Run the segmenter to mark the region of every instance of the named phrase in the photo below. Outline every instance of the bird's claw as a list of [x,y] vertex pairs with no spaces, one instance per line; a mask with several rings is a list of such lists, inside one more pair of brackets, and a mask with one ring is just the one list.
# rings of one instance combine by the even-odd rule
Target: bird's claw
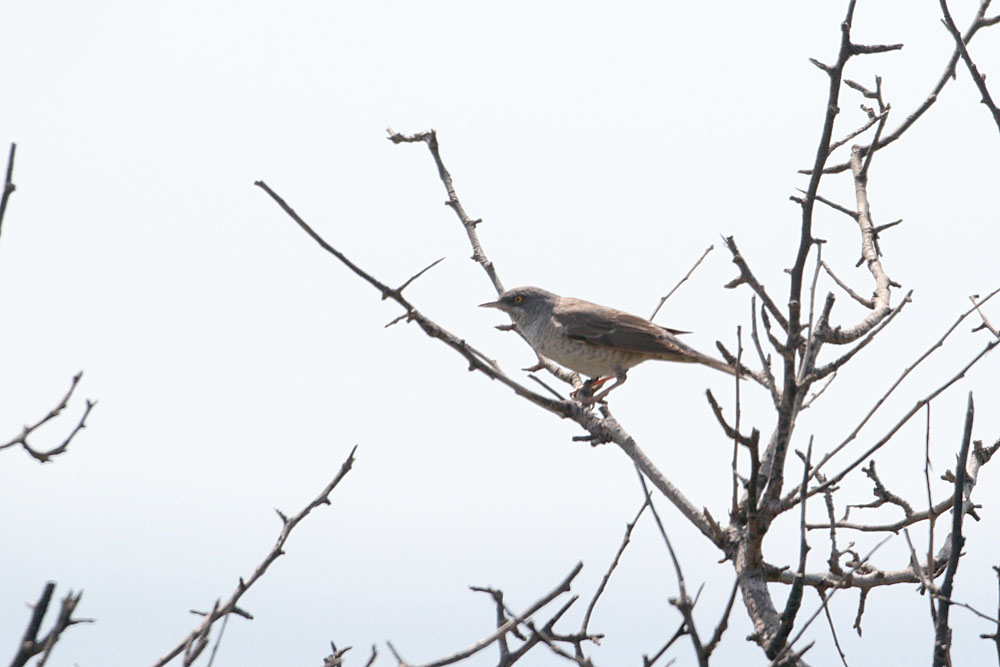
[[[626,372],[621,369],[616,369],[616,375],[596,378],[592,378],[586,381],[581,388],[574,390],[570,395],[572,399],[580,401],[584,406],[591,406],[597,404],[606,404],[606,396],[615,388],[621,385],[626,380]],[[613,378],[616,382],[599,393],[594,393],[606,383]]]

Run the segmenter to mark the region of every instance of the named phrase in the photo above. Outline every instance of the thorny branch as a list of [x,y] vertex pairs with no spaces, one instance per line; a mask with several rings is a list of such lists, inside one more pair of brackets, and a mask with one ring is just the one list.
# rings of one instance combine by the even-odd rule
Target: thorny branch
[[19,445],[32,457],[42,463],[49,462],[55,457],[65,452],[78,433],[86,427],[86,420],[97,401],[86,400],[84,411],[74,427],[59,445],[44,451],[31,446],[28,442],[28,438],[44,425],[59,416],[67,406],[74,392],[82,377],[82,370],[72,378],[71,386],[60,402],[41,419],[32,425],[25,425],[20,435],[0,445],[1,450]]
[[599,416],[577,401],[552,399],[537,393],[511,378],[484,354],[422,314],[398,291],[391,288],[363,270],[323,239],[278,195],[262,181],[254,183],[265,190],[296,223],[325,250],[336,257],[354,272],[379,290],[384,297],[391,298],[407,310],[407,320],[416,322],[427,335],[440,340],[463,356],[469,363],[469,370],[479,371],[511,388],[517,395],[561,417],[571,419],[589,432],[587,438],[595,444],[614,442],[637,464],[650,481],[705,535],[718,545],[720,538],[703,512],[693,505],[680,490],[661,473],[645,453],[605,407]]
[[[822,467],[857,438],[860,432],[887,400],[910,374],[937,350],[942,348],[945,342],[950,336],[969,315],[991,299],[1000,292],[999,287],[978,302],[978,306],[974,306],[960,314],[954,323],[926,350],[919,356],[915,362],[905,368],[899,376],[873,405],[857,425],[840,443],[825,454],[815,466],[811,478],[815,478]],[[958,374],[927,397],[920,405],[925,405],[956,381],[987,352],[993,348],[989,347],[978,355]],[[789,507],[794,503],[797,492],[797,487],[785,497],[785,502]],[[867,455],[860,459],[860,463],[867,459]],[[912,415],[904,416],[904,420],[908,420]],[[902,422],[897,426],[902,427]],[[815,493],[816,489],[809,494]]]
[[444,203],[453,209],[458,216],[467,234],[473,249],[473,255],[472,259],[481,265],[493,284],[497,294],[501,294],[504,289],[493,264],[486,256],[479,241],[476,226],[481,223],[481,219],[471,219],[465,211],[456,193],[451,175],[445,166],[441,157],[436,132],[432,130],[411,135],[405,135],[388,128],[387,133],[391,141],[396,144],[403,143],[426,143],[437,167],[440,179],[444,185],[448,195],[448,200]]
[[970,56],[966,43],[954,22],[948,8],[946,0],[939,0],[944,19],[944,24],[956,41],[957,48],[970,73],[982,97],[981,101],[989,110],[999,131],[1000,129],[1000,111],[994,102],[986,85],[985,76],[981,74]]
[[679,589],[679,596],[668,601],[681,613],[684,623],[684,631],[691,639],[696,658],[700,667],[708,667],[709,656],[696,628],[693,617],[694,602],[688,595],[684,576],[674,549],[653,502],[641,471],[636,466],[636,471],[644,494],[645,502],[649,505],[658,529],[663,539],[673,565]]
[[[901,122],[898,127],[875,143],[871,149],[879,150],[898,140],[939,98],[940,94],[949,81],[954,77],[955,68],[961,56],[961,49],[956,46],[944,70],[935,84],[931,92],[917,108]],[[970,25],[964,34],[962,41],[967,46],[980,29],[995,25],[1000,21],[1000,17],[985,18],[985,14],[992,0],[980,0],[979,8]],[[850,163],[845,161],[832,166],[824,167],[824,173],[828,174],[839,173],[850,169]],[[799,171],[804,174],[812,174],[811,168]],[[863,153],[870,149],[865,148]]]
[[[1000,662],[1000,620],[995,624],[996,630],[992,633],[986,633],[980,634],[980,638],[993,641],[996,650],[998,662]],[[998,595],[997,618],[1000,619],[1000,566],[992,566],[998,582]]]
[[552,590],[533,604],[524,612],[511,618],[500,626],[490,635],[476,642],[472,645],[456,653],[434,661],[417,665],[412,665],[404,660],[392,644],[387,642],[388,647],[396,658],[400,667],[441,667],[461,661],[484,649],[508,633],[513,631],[541,609],[561,595],[569,591],[572,582],[584,565],[578,562],[571,572]]
[[966,485],[966,470],[974,418],[974,406],[972,393],[970,391],[968,401],[964,431],[960,451],[957,458],[952,511],[952,528],[949,540],[949,548],[948,564],[940,591],[941,597],[937,611],[936,632],[933,656],[933,667],[943,667],[950,664],[951,630],[948,623],[954,579],[965,540],[962,534],[962,526],[968,500]]
[[[632,532],[634,527],[650,503],[650,499],[646,497],[632,521],[628,523],[621,543],[612,562],[607,570],[586,609],[579,633],[581,635],[587,634],[591,616],[613,573],[617,567],[621,557],[630,542]],[[576,654],[579,659],[583,657],[582,647],[578,644],[576,648]]]
[[[751,451],[751,474],[744,484],[745,494],[727,527],[719,526],[706,510],[699,511],[653,464],[604,405],[597,412],[565,399],[551,389],[554,399],[535,392],[510,378],[495,362],[421,314],[402,294],[408,282],[394,291],[352,263],[316,233],[262,181],[257,183],[322,247],[406,310],[398,319],[417,323],[429,336],[440,339],[468,360],[469,367],[503,383],[523,398],[584,428],[591,443],[615,442],[675,506],[735,564],[738,588],[754,624],[753,639],[783,663],[795,663],[805,650],[792,649],[807,626],[827,605],[830,592],[850,586],[862,592],[858,623],[867,591],[878,586],[921,581],[913,565],[898,571],[882,571],[870,565],[849,546],[838,552],[834,529],[856,527],[833,517],[833,493],[842,479],[886,443],[913,414],[954,383],[997,343],[993,341],[955,376],[922,400],[862,456],[827,478],[819,469],[851,442],[903,379],[944,341],[952,330],[908,368],[848,437],[812,466],[808,455],[801,482],[793,490],[783,489],[784,468],[797,416],[829,383],[807,398],[811,385],[824,377],[833,376],[891,322],[910,300],[909,294],[893,308],[890,289],[897,286],[884,269],[878,234],[898,223],[875,225],[869,204],[868,182],[874,153],[900,136],[931,105],[946,81],[946,75],[928,101],[892,133],[884,134],[890,106],[882,98],[881,80],[877,77],[874,91],[843,78],[845,66],[853,56],[897,50],[902,45],[860,45],[850,39],[856,0],[850,0],[841,30],[839,54],[834,65],[813,62],[830,77],[824,122],[804,196],[797,199],[802,211],[797,253],[791,269],[787,303],[780,305],[756,276],[731,237],[724,240],[740,273],[727,287],[745,284],[754,292],[751,336],[764,370],[759,374],[777,406],[779,419],[763,458],[757,456],[758,432],[746,437],[724,422],[721,407],[713,401],[713,409],[727,434]],[[875,284],[869,299],[849,288],[816,253],[807,323],[803,321],[804,277],[812,249],[825,241],[813,237],[813,209],[817,201],[837,208],[857,221],[861,242],[861,257]],[[393,143],[426,143],[448,195],[447,205],[456,212],[473,248],[473,259],[483,267],[498,293],[504,289],[495,267],[484,254],[477,232],[479,221],[470,218],[459,200],[451,176],[443,163],[435,131],[406,135],[389,131]],[[760,545],[774,517],[802,502],[800,567],[795,571],[765,563]],[[821,267],[851,297],[870,311],[862,320],[850,326],[831,326],[830,321],[835,299],[831,293],[820,311],[814,313],[818,278]],[[879,104],[876,110],[868,109],[868,123],[836,143],[832,138],[842,86],[846,84]],[[498,642],[503,666],[513,661],[514,653],[507,645],[504,627],[522,625],[532,631],[529,640],[543,642],[562,657],[579,662],[585,659],[578,643],[574,657],[557,648],[551,627],[540,631],[509,613],[500,597],[496,597],[498,629],[488,640]],[[822,175],[851,168],[857,202],[856,211],[835,204],[818,193]],[[874,465],[869,470],[876,483],[877,502],[896,504],[904,510],[903,520],[880,528],[894,531],[947,511],[947,500],[918,513],[876,479]],[[832,546],[828,572],[805,572],[806,529],[829,527]],[[699,663],[705,664],[717,639],[702,646],[690,620],[691,603],[678,570],[681,594],[676,603],[686,620],[674,638],[691,633]],[[822,604],[790,642],[803,586],[818,588]],[[852,149],[850,162],[841,168],[826,166],[833,150],[875,126],[873,139]],[[829,524],[805,524],[805,499],[823,492],[830,515]],[[766,582],[779,582],[794,586],[783,616],[778,614]],[[855,344],[848,352],[822,366],[816,365],[822,348],[827,344]],[[585,636],[590,614],[629,539],[632,522],[616,557],[590,605],[579,637]],[[763,349],[763,332],[783,364],[780,374]],[[986,1],[965,38],[995,21],[984,18]],[[756,298],[761,300],[760,316],[764,331],[757,330]],[[571,382],[558,367],[546,366],[554,374]],[[928,571],[934,572],[945,560],[928,563]],[[841,566],[841,559],[846,553],[854,559]],[[781,329],[774,335],[771,320]]]
[[238,607],[239,599],[265,574],[272,563],[285,553],[284,548],[294,528],[318,507],[331,504],[330,495],[353,466],[357,446],[355,446],[334,477],[320,493],[298,513],[290,518],[279,510],[275,510],[282,522],[282,529],[277,540],[265,557],[255,568],[251,576],[245,580],[240,576],[236,589],[225,602],[216,601],[211,611],[205,614],[201,623],[187,636],[154,663],[154,667],[162,667],[170,662],[181,653],[185,653],[184,662],[185,666],[192,664],[208,644],[208,637],[214,623],[229,614],[233,613],[252,619],[251,615]]
[[39,638],[42,622],[50,604],[56,586],[55,582],[47,582],[39,599],[34,605],[29,622],[10,667],[22,667],[36,655],[42,654],[37,663],[37,667],[44,667],[54,647],[66,629],[73,625],[83,623],[92,623],[94,619],[85,619],[73,618],[73,614],[82,597],[82,591],[75,594],[70,590],[62,600],[57,618],[48,632]]
[[801,627],[794,637],[789,641],[778,655],[771,661],[771,667],[785,664],[789,661],[784,655],[791,655],[793,646],[797,643],[814,620],[825,607],[830,599],[842,585],[846,581],[856,576],[856,572],[864,568],[873,555],[889,540],[891,536],[887,536],[878,543],[862,558],[858,558],[849,571],[838,577],[831,577],[827,587],[832,589],[820,605]]

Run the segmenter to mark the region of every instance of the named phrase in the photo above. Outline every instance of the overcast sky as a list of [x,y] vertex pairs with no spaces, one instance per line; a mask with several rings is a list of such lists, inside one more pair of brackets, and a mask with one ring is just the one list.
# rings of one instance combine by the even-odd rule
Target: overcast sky
[[[262,178],[337,248],[388,284],[397,284],[438,257],[447,258],[406,292],[416,307],[520,376],[535,358],[523,341],[494,329],[503,316],[474,306],[495,296],[450,208],[425,146],[390,144],[385,127],[411,133],[435,127],[460,196],[506,286],[528,283],[646,315],[710,244],[717,248],[656,318],[707,352],[749,324],[749,291],[721,288],[736,274],[719,237],[733,234],[760,278],[783,300],[801,217],[788,198],[807,182],[795,171],[813,164],[828,80],[807,58],[835,61],[845,3],[336,2],[8,3],[0,10],[0,149],[17,141],[16,184],[0,236],[0,443],[53,408],[81,368],[85,377],[65,415],[37,436],[37,446],[57,441],[80,415],[85,397],[100,401],[68,453],[44,467],[16,450],[0,451],[0,530],[5,537],[0,602],[0,653],[13,651],[45,581],[85,592],[77,614],[98,622],[68,630],[49,665],[149,665],[198,622],[188,609],[209,609],[260,561],[281,529],[273,508],[294,513],[318,493],[357,444],[357,463],[332,498],[295,531],[282,558],[242,602],[256,620],[231,620],[217,665],[319,665],[332,641],[355,646],[352,665],[361,665],[374,642],[389,666],[388,638],[411,663],[442,657],[490,633],[493,603],[468,585],[502,587],[512,609],[525,609],[583,560],[569,629],[578,621],[642,499],[631,463],[618,449],[571,442],[578,428],[530,406],[411,324],[382,328],[401,311],[314,245],[252,182]],[[968,296],[998,287],[998,132],[963,69],[905,140],[874,157],[869,192],[876,223],[905,219],[881,240],[886,270],[915,300],[800,421],[794,447],[825,450],[844,437],[895,378],[968,307]],[[695,505],[726,516],[731,451],[703,396],[707,387],[731,404],[732,383],[711,369],[651,363],[635,370],[611,403],[622,424]],[[649,516],[643,519],[590,625],[609,636],[593,654],[598,665],[634,665],[677,627],[676,579]],[[857,42],[904,42],[902,52],[853,59],[846,75],[872,87],[880,74],[894,127],[930,92],[954,47],[933,3],[860,1],[854,22]],[[861,642],[851,629],[859,595],[845,590],[833,601],[838,633],[851,665],[926,663],[933,640],[926,600],[906,586],[870,594]],[[936,476],[954,466],[967,391],[976,391],[976,437],[992,443],[1000,434],[998,359],[994,354],[934,403],[931,418],[935,500],[951,492]],[[995,611],[1000,497],[992,464],[975,490],[983,521],[970,523],[954,597]],[[692,589],[705,585],[695,618],[710,632],[730,590],[733,569],[663,500],[659,506]],[[857,441],[852,458],[986,344],[969,321],[891,400]],[[924,415],[898,433],[877,459],[884,482],[922,508]],[[818,208],[815,234],[827,240],[823,255],[858,292],[871,291],[853,221]],[[956,665],[993,660],[988,624],[956,608]],[[763,664],[739,602],[717,659]],[[971,48],[982,71],[1000,76],[1000,32],[982,31]],[[766,394],[747,388],[742,421],[769,433],[774,421]],[[790,518],[764,546],[772,562],[793,562],[796,538]],[[809,632],[815,665],[837,661],[825,624]],[[884,569],[906,567],[906,544],[897,536],[874,559]],[[824,179],[823,195],[853,206],[853,184],[845,175]],[[860,123],[859,96],[844,92],[837,137]],[[833,320],[852,324],[865,312],[840,293]],[[839,502],[869,502],[870,481],[845,484]],[[823,569],[829,553],[817,534],[809,569]],[[966,26],[976,3],[953,1],[957,22]],[[689,644],[679,644],[668,656],[693,665]],[[865,552],[877,538],[844,534]],[[496,664],[493,647],[471,665]],[[528,665],[554,664],[541,650]]]

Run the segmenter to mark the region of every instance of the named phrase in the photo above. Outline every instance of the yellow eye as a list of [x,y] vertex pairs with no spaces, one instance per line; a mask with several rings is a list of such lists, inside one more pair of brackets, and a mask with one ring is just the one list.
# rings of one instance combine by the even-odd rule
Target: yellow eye
[[520,295],[518,295],[513,298],[513,303],[515,304],[519,304],[523,301],[523,297]]

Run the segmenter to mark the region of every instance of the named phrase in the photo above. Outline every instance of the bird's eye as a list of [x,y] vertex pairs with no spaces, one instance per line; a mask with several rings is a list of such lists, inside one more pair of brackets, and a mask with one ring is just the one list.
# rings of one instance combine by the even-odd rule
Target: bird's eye
[[513,303],[516,304],[520,304],[523,300],[523,296],[519,295],[517,295],[513,297]]

